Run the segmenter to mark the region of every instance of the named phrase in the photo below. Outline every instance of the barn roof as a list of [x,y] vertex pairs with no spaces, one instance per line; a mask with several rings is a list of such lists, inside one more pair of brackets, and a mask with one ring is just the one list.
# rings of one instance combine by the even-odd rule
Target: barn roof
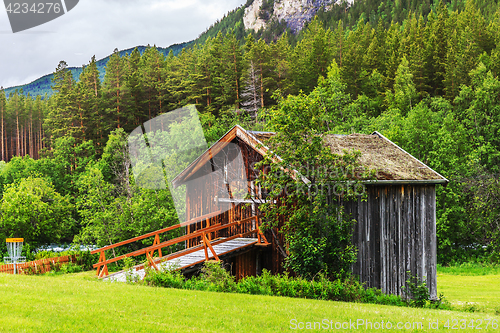
[[376,170],[376,179],[380,181],[418,181],[447,182],[449,181],[441,175],[410,154],[378,132],[375,132],[370,135],[362,134],[338,135],[325,135],[325,142],[335,154],[341,154],[345,151],[351,152],[358,151],[361,153],[358,160],[361,165],[367,169]]
[[[401,183],[443,183],[448,183],[447,179],[423,163],[378,132],[375,132],[369,135],[363,134],[337,135],[330,134],[325,136],[325,144],[331,148],[333,153],[340,154],[346,152],[359,151],[361,154],[358,160],[364,168],[377,171],[376,180],[366,181],[380,184]],[[268,148],[264,143],[275,134],[271,132],[245,131],[241,126],[236,125],[178,175],[173,182],[175,187],[179,186],[191,177],[206,163],[229,143],[237,137],[262,155],[267,152]]]

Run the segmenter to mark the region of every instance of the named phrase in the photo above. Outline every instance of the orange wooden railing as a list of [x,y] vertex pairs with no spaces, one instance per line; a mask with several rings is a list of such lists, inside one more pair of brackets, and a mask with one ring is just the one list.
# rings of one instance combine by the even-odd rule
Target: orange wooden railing
[[[16,269],[18,274],[42,274],[47,272],[51,270],[54,265],[59,264],[70,262],[76,262],[76,258],[75,254],[70,256],[65,256],[49,258],[46,258],[28,262],[16,264]],[[0,265],[0,273],[14,274],[14,264],[6,264],[4,265]]]
[[[253,216],[242,220],[224,224],[219,223],[180,237],[159,243],[159,234],[185,226],[220,214],[218,211],[217,213],[206,215],[193,220],[150,233],[121,242],[98,249],[91,252],[92,254],[99,253],[99,262],[92,266],[97,269],[97,276],[101,278],[108,275],[107,265],[129,257],[133,257],[145,254],[149,264],[156,269],[158,269],[157,264],[163,261],[172,259],[200,250],[198,246],[172,254],[157,260],[153,260],[154,251],[158,251],[159,257],[162,257],[161,249],[165,247],[177,244],[195,238],[201,238],[201,245],[205,252],[205,256],[206,260],[212,257],[219,261],[219,259],[212,246],[220,244],[236,238],[245,237],[256,233],[258,238],[257,242],[263,244],[269,244],[259,227],[259,216]],[[105,255],[105,251],[139,240],[154,236],[156,237],[152,246],[125,254],[111,259],[106,259]],[[230,227],[233,234],[228,237],[211,242],[207,239],[207,234],[222,230]],[[136,269],[144,268],[143,264]],[[207,254],[209,249],[212,255]]]

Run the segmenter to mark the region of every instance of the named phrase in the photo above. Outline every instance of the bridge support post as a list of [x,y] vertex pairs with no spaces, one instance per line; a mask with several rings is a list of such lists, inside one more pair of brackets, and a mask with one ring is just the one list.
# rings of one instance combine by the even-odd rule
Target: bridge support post
[[220,260],[212,246],[208,240],[205,233],[202,234],[202,239],[204,244],[204,248],[206,260],[208,261],[208,254],[207,247],[210,249],[213,255],[216,259],[217,261],[221,261]]
[[[100,278],[104,277],[102,276],[106,276],[110,273],[108,273],[107,264],[103,264],[105,265],[99,265],[97,268],[97,276]],[[106,260],[104,251],[101,251],[100,253],[99,262],[97,263],[105,262]],[[102,266],[102,270],[101,268]]]
[[149,263],[150,267],[152,267],[156,270],[159,271],[159,270],[152,257],[148,251],[147,255],[147,259]]
[[[155,237],[152,247],[153,246],[160,244],[159,234],[156,234]],[[158,252],[160,259],[162,256],[162,252],[161,248],[158,248]],[[155,250],[154,250],[150,252],[150,256],[153,257],[154,253]]]

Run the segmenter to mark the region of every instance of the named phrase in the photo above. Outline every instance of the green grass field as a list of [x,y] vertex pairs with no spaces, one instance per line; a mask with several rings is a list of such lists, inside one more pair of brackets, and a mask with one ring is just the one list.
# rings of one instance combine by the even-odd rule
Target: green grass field
[[[487,319],[500,321],[500,316],[494,314],[492,303],[500,304],[500,283],[494,285],[500,276],[489,276],[490,280],[482,280],[480,276],[465,280],[463,276],[439,274],[438,281],[439,289],[445,292],[452,303],[474,300],[483,305],[486,312],[471,313],[460,311],[448,311],[309,300],[278,297],[228,294],[156,288],[98,281],[93,276],[93,271],[68,275],[36,276],[16,276],[0,274],[0,332],[189,332],[193,331],[212,332],[256,332],[311,331],[298,329],[302,322],[305,329],[308,322],[333,323],[333,329],[314,331],[335,331],[335,323],[353,322],[360,325],[344,331],[385,331],[375,327],[383,322],[385,326],[389,320],[394,328],[399,322],[408,327],[422,322],[422,329],[411,328],[401,330],[406,332],[423,331],[449,331],[443,325],[448,321],[452,325],[454,320],[465,320],[468,326],[473,319],[476,326],[482,320],[482,331],[500,332],[500,328],[494,330],[491,322],[486,330]],[[439,323],[440,330],[429,330],[429,322]],[[373,330],[369,329],[368,321],[372,323]]]
[[449,267],[438,267],[438,290],[443,293],[448,301],[456,308],[468,311],[476,311],[495,314],[500,316],[500,265],[494,265],[489,266],[473,263],[469,263],[457,266]]
[[500,264],[484,264],[473,262],[466,262],[468,263],[463,263],[459,265],[453,265],[449,267],[444,267],[438,264],[438,273],[441,273],[453,275],[471,276],[488,275],[500,275]]

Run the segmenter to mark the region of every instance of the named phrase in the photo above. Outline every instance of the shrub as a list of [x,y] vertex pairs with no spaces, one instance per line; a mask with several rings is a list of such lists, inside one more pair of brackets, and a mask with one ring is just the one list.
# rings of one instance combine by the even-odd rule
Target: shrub
[[66,264],[62,264],[60,267],[60,272],[64,274],[78,273],[83,271],[82,266],[79,265],[74,263],[68,263]]
[[91,254],[90,251],[80,251],[75,253],[77,257],[77,264],[81,266],[82,270],[85,271],[93,270],[93,264],[95,264],[99,259],[99,254]]
[[225,269],[220,262],[212,261],[207,261],[204,265],[201,271],[202,272],[201,277],[205,282],[209,284],[209,291],[228,292],[233,292],[236,290],[234,277]]
[[406,299],[408,306],[415,307],[424,307],[429,300],[430,296],[426,283],[416,276],[410,276],[410,278],[406,281],[406,285],[402,287],[403,290],[406,294]]
[[151,286],[206,291],[229,292],[258,295],[279,296],[325,300],[371,303],[388,305],[405,306],[406,304],[400,297],[393,295],[385,295],[380,290],[371,288],[365,289],[363,285],[351,276],[343,280],[330,280],[324,275],[319,275],[313,280],[309,280],[299,277],[291,277],[287,274],[273,275],[265,269],[260,276],[249,276],[235,282],[234,277],[219,263],[209,262],[202,268],[201,275],[187,280],[180,271],[163,270],[159,271],[150,270],[142,282]]

